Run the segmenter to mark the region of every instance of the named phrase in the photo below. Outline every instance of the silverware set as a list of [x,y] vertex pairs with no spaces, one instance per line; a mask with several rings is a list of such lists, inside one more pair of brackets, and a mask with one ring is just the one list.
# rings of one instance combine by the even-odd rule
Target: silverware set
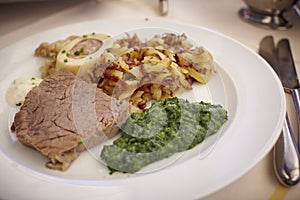
[[291,126],[289,120],[288,113],[286,113],[286,117],[283,126],[280,136],[277,142],[274,147],[274,167],[275,173],[280,183],[281,183],[285,186],[292,186],[298,184],[300,179],[300,158],[299,154],[300,148],[300,103],[299,98],[300,87],[292,55],[290,44],[288,39],[281,39],[275,46],[274,38],[271,36],[266,36],[261,40],[259,50],[259,54],[269,63],[280,79],[285,91],[286,92],[291,94],[293,99],[294,105],[296,112],[298,128],[298,148],[297,146]]

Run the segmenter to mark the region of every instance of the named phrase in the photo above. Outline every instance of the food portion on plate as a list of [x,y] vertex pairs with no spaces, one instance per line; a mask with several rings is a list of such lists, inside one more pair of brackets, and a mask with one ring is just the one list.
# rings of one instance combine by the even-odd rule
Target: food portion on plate
[[[209,79],[210,75],[214,72],[215,66],[211,55],[204,47],[194,47],[187,39],[185,34],[165,33],[161,35],[156,35],[143,41],[135,34],[123,36],[126,38],[117,39],[113,44],[113,47],[106,50],[102,55],[101,69],[95,69],[92,78],[99,78],[98,87],[102,88],[107,94],[115,96],[119,99],[129,99],[131,104],[142,110],[146,107],[148,102],[155,100],[157,101],[176,96],[180,96],[185,90],[190,90],[194,81],[205,84]],[[103,68],[105,70],[102,74]]]
[[28,92],[34,87],[39,85],[39,83],[44,79],[33,77],[29,78],[25,77],[21,77],[13,81],[13,82],[9,87],[7,90],[6,95],[6,100],[9,105],[13,107],[17,107],[22,105]]
[[171,156],[175,153],[184,151],[192,148],[203,141],[206,137],[219,131],[222,126],[227,120],[227,111],[221,106],[206,102],[190,102],[179,97],[186,91],[192,89],[194,81],[205,85],[216,71],[213,57],[204,47],[196,46],[189,42],[186,34],[166,33],[142,40],[135,34],[131,35],[127,33],[122,37],[113,38],[105,34],[89,34],[81,36],[73,36],[50,43],[46,42],[40,44],[35,51],[35,56],[47,58],[44,64],[40,69],[42,81],[27,93],[25,100],[21,100],[20,110],[16,113],[12,127],[19,141],[24,144],[34,148],[51,160],[45,165],[49,168],[66,171],[82,150],[96,146],[110,138],[117,136],[112,145],[106,145],[99,156],[112,172],[117,171],[133,173],[154,162]]
[[100,143],[106,139],[114,136],[118,133],[119,127],[117,123],[122,123],[126,118],[128,106],[107,95],[100,90],[85,82],[79,79],[71,72],[65,70],[61,70],[52,74],[43,80],[38,86],[33,88],[27,95],[25,100],[18,113],[16,113],[12,127],[19,141],[24,144],[33,147],[51,160],[45,165],[52,169],[64,170],[68,169],[72,161],[77,158],[79,152],[96,145]]
[[130,104],[142,110],[147,106],[147,102],[154,100],[161,100],[175,96],[179,96],[186,90],[191,89],[194,81],[204,84],[208,82],[211,75],[215,70],[215,64],[212,56],[204,47],[200,46],[194,47],[192,43],[188,41],[185,34],[166,33],[161,35],[156,35],[143,41],[136,34],[130,35],[124,33],[124,37],[115,39],[103,34],[96,34],[94,33],[81,36],[71,36],[63,40],[59,40],[52,43],[43,42],[35,51],[35,55],[48,58],[45,63],[41,68],[42,77],[45,78],[50,74],[61,69],[66,69],[89,82],[94,83],[106,93],[122,100],[129,98]]
[[151,107],[142,113],[134,113],[128,118],[122,129],[121,136],[114,141],[112,145],[105,145],[101,153],[101,157],[108,166],[112,173],[116,171],[129,173],[133,173],[152,163],[169,157],[178,152],[182,152],[191,149],[201,142],[207,137],[217,132],[227,120],[227,111],[219,105],[213,105],[209,103],[201,102],[190,102],[186,100],[176,97],[154,102]]
[[61,69],[65,69],[72,72],[76,75],[80,67],[83,71],[87,72],[89,68],[99,64],[100,56],[102,52],[103,41],[109,38],[111,36],[104,34],[97,34],[93,33],[91,34],[86,34],[82,36],[73,35],[66,38],[67,39],[58,40],[52,43],[46,42],[41,43],[35,50],[35,56],[40,57],[46,57],[47,59],[44,65],[40,69],[41,73],[41,77],[44,78],[53,73]]

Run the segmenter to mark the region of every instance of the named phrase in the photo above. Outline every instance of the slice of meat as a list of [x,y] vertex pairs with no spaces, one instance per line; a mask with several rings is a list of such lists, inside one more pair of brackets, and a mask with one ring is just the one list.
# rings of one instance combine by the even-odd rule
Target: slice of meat
[[118,132],[119,128],[126,119],[129,109],[128,104],[119,101],[107,95],[92,85],[87,83],[82,80],[77,78],[73,73],[65,71],[58,71],[45,79],[36,87],[31,90],[27,95],[23,105],[15,116],[13,125],[13,129],[16,131],[16,135],[20,142],[34,148],[50,159],[46,166],[50,168],[64,171],[68,168],[73,160],[76,159],[80,152],[87,148],[92,147],[100,143],[106,139],[115,136]]

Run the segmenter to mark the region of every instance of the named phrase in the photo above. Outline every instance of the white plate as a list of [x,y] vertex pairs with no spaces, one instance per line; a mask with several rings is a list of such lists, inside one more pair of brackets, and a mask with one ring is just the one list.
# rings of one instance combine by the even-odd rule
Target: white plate
[[162,168],[151,172],[138,173],[131,177],[112,177],[107,174],[107,169],[103,166],[88,152],[82,153],[67,172],[52,171],[44,167],[46,159],[35,151],[20,144],[9,130],[13,112],[5,102],[5,92],[1,93],[0,121],[1,125],[0,146],[0,198],[7,199],[98,199],[194,199],[206,196],[224,187],[242,176],[261,160],[270,150],[278,138],[284,118],[285,108],[285,99],[283,90],[277,77],[267,63],[254,52],[236,41],[224,35],[202,27],[156,19],[112,19],[114,20],[93,21],[69,25],[33,35],[10,46],[0,51],[0,91],[6,91],[10,83],[16,78],[25,77],[39,76],[38,68],[43,61],[33,57],[34,49],[43,41],[54,41],[75,34],[81,35],[94,32],[102,32],[113,36],[136,29],[147,28],[154,30],[166,29],[185,34],[194,41],[208,49],[212,54],[217,64],[217,72],[206,86],[196,86],[193,91],[193,96],[198,100],[210,101],[224,106],[229,111],[229,120],[221,132],[209,138],[194,150],[188,152],[177,161]]

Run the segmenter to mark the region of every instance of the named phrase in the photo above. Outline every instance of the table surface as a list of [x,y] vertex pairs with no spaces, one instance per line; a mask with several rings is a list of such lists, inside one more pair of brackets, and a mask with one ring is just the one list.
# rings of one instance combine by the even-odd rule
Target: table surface
[[[207,1],[201,0],[169,0],[169,13],[165,16],[159,16],[159,10],[158,1],[154,0],[68,0],[61,1],[56,0],[28,2],[24,1],[15,3],[11,3],[13,0],[5,2],[0,0],[0,49],[6,47],[12,43],[36,33],[63,25],[91,20],[104,19],[136,17],[154,17],[203,26],[225,34],[239,41],[257,52],[260,39],[267,35],[273,35],[277,41],[282,38],[287,38],[290,40],[295,61],[298,72],[300,65],[300,19],[294,11],[290,11],[285,15],[294,25],[291,29],[283,31],[265,29],[246,23],[239,18],[237,13],[239,9],[245,7],[245,5],[242,0],[226,0],[228,1],[214,0]],[[280,185],[276,179],[273,171],[272,158],[272,149],[268,155],[246,174],[234,182],[204,199],[208,200],[223,199],[269,199],[271,200],[280,199],[292,200],[300,198],[300,184],[291,188],[286,188]],[[291,116],[293,129],[297,131],[291,98],[287,94],[287,108]]]

